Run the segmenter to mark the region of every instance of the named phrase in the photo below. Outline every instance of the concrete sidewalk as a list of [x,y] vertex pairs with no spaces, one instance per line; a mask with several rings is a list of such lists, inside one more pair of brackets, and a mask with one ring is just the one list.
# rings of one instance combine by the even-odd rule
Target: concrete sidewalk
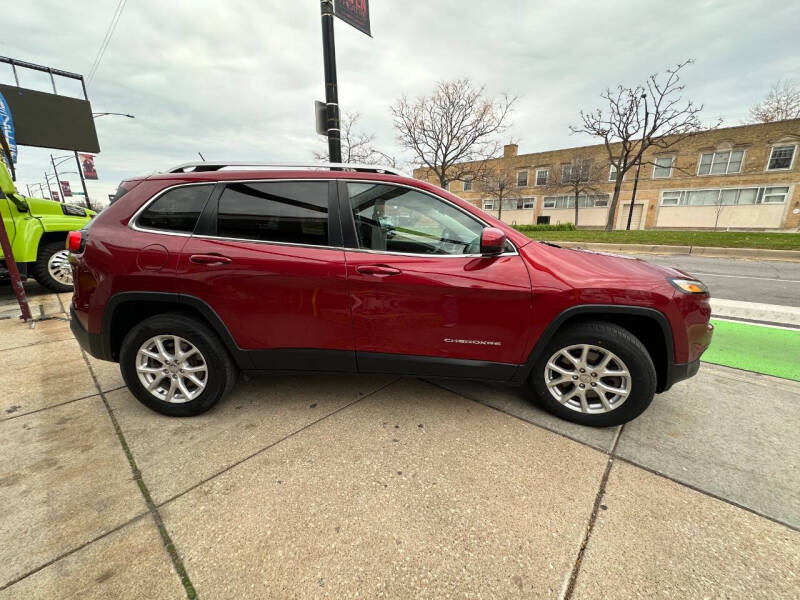
[[0,599],[68,597],[198,598],[493,597],[601,598],[660,597],[795,598],[800,585],[800,456],[797,451],[800,384],[708,365],[694,378],[661,395],[640,418],[621,428],[587,429],[553,418],[532,405],[523,390],[478,384],[375,377],[269,377],[242,383],[212,412],[193,419],[170,419],[144,409],[123,387],[116,366],[88,359],[70,337],[62,302],[54,295],[38,299],[51,319],[31,329],[13,320],[0,320],[0,450]]

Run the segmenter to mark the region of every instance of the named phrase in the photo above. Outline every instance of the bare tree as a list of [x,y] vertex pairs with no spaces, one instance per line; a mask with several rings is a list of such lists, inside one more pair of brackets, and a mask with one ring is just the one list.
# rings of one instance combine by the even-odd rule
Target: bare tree
[[400,145],[413,153],[416,163],[431,170],[438,179],[440,187],[445,188],[449,182],[462,179],[468,175],[475,175],[475,165],[470,163],[485,161],[498,153],[501,147],[497,136],[508,128],[508,120],[517,98],[505,95],[499,99],[487,97],[483,86],[476,88],[468,78],[439,82],[431,96],[422,96],[411,102],[405,95],[391,108]]
[[[358,124],[361,117],[359,113],[350,113],[342,112],[340,116],[340,126],[342,162],[347,163],[355,163],[377,165],[384,165],[396,168],[396,158],[381,151],[374,146],[375,135],[366,133],[358,129]],[[327,162],[329,158],[327,150],[327,141],[325,141],[326,151],[313,151],[315,160]]]
[[[685,86],[681,82],[680,71],[695,61],[690,59],[668,69],[662,74],[655,74],[648,77],[645,83],[631,88],[618,85],[613,91],[608,88],[600,95],[607,103],[607,108],[599,108],[589,112],[580,111],[581,124],[569,127],[573,133],[585,133],[602,139],[608,154],[609,162],[616,170],[616,179],[605,230],[609,231],[613,229],[622,181],[626,173],[634,167],[644,152],[653,147],[663,151],[704,129],[699,117],[703,106],[694,104],[692,100],[683,100],[682,95]],[[720,120],[705,129],[712,129],[719,126]]]
[[800,118],[800,87],[794,80],[778,80],[770,89],[765,99],[753,106],[750,110],[750,121],[755,122],[766,123],[783,120]]
[[502,214],[503,202],[514,199],[519,199],[521,195],[517,183],[517,176],[516,169],[501,165],[493,167],[485,167],[479,176],[481,189],[498,207],[498,219],[502,220]]
[[598,193],[600,184],[607,182],[607,178],[602,179],[604,173],[608,172],[608,163],[596,164],[593,157],[583,154],[576,154],[569,163],[564,163],[559,166],[554,166],[554,174],[552,182],[548,186],[549,190],[562,192],[567,191],[574,201],[574,223],[577,228],[579,222],[579,206],[580,196],[588,196]]

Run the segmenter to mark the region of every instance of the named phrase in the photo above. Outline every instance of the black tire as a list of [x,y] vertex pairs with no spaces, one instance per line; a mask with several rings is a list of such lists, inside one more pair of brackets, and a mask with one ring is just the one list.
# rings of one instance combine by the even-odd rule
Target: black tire
[[65,241],[53,241],[55,242],[44,243],[40,245],[37,255],[37,261],[31,266],[31,273],[34,279],[43,286],[55,292],[69,292],[73,290],[73,286],[71,282],[71,269],[68,284],[63,280],[56,279],[50,272],[49,268],[49,261],[55,254],[62,253],[66,253],[65,245]]
[[[568,326],[558,332],[544,350],[531,371],[528,381],[540,405],[548,411],[564,419],[587,426],[600,427],[616,426],[627,422],[638,416],[650,405],[655,393],[657,382],[656,371],[649,353],[641,341],[626,329],[608,322],[583,322]],[[561,349],[580,344],[585,344],[609,351],[621,359],[630,374],[630,393],[623,402],[611,410],[599,413],[587,413],[572,409],[555,398],[547,385],[545,369],[552,356]],[[596,391],[588,388],[596,379],[589,379],[584,388],[595,404],[601,402]],[[567,391],[562,394],[562,398],[569,395],[580,384],[580,380],[574,383],[566,382],[559,388]],[[577,372],[569,377],[570,380],[582,374]],[[587,379],[595,375],[588,369]],[[603,355],[591,354],[599,358]],[[577,398],[570,402],[578,403]]]
[[[170,416],[184,417],[198,415],[207,411],[232,389],[237,379],[237,370],[227,350],[217,336],[204,324],[195,318],[179,313],[165,313],[148,318],[132,328],[123,340],[120,351],[120,370],[129,389],[140,402],[157,412]],[[159,398],[146,389],[139,377],[136,367],[137,354],[144,343],[154,337],[159,335],[178,336],[193,345],[199,352],[207,367],[205,389],[194,399],[181,403],[171,403]]]

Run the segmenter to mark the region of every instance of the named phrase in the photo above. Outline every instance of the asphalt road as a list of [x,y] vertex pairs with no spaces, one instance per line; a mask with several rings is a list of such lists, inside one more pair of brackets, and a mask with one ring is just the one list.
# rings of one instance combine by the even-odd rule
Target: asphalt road
[[709,286],[712,296],[722,299],[800,307],[800,263],[793,262],[759,261],[683,256],[637,255],[642,259],[663,265],[677,267],[697,277]]

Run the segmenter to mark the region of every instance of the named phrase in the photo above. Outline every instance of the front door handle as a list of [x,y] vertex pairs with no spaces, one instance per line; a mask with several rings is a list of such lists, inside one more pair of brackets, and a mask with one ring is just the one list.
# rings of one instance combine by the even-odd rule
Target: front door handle
[[384,265],[360,265],[356,267],[357,272],[364,274],[382,276],[388,276],[400,274],[402,270]]
[[203,264],[213,266],[230,263],[232,259],[223,255],[214,253],[208,254],[194,254],[190,256],[190,262],[197,264]]

